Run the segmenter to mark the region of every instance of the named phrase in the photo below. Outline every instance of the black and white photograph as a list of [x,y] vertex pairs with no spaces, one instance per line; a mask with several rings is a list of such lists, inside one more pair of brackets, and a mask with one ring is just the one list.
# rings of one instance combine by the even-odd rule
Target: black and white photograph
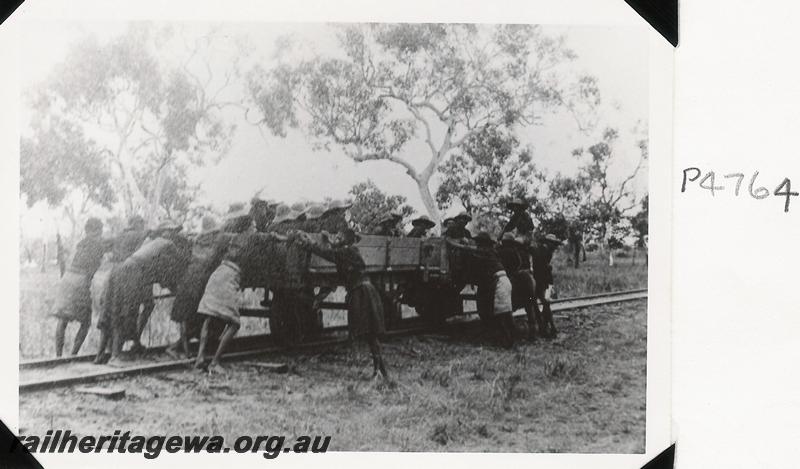
[[19,103],[19,331],[19,435],[32,453],[91,435],[154,459],[169,435],[196,435],[207,452],[254,452],[270,460],[283,453],[368,452],[645,454],[648,419],[648,304],[651,149],[650,31],[632,25],[451,22],[201,22],[153,20],[73,21],[30,21],[20,28]]

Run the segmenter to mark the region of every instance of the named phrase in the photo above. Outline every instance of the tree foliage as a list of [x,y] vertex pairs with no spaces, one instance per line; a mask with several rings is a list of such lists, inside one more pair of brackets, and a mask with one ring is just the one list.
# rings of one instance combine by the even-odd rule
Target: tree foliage
[[[562,37],[548,36],[538,26],[520,25],[482,26],[463,24],[373,24],[343,26],[337,36],[341,55],[324,57],[317,55],[299,60],[297,53],[270,70],[255,68],[248,77],[251,96],[264,116],[262,121],[275,135],[284,136],[289,128],[299,128],[312,138],[317,149],[337,146],[355,162],[388,161],[399,164],[416,183],[427,210],[434,219],[439,219],[439,210],[430,189],[432,177],[452,153],[488,126],[533,125],[546,112],[558,108],[570,109],[578,121],[600,103],[596,80],[587,76],[569,78],[561,66],[575,58]],[[420,147],[426,155],[425,164],[419,169],[408,157]],[[286,40],[281,40],[285,57],[292,52]]]
[[450,159],[441,165],[441,180],[436,193],[436,199],[440,208],[446,209],[457,203],[472,214],[479,230],[498,234],[508,215],[505,204],[508,200],[517,197],[528,201],[534,214],[540,213],[539,188],[544,182],[543,176],[537,169],[532,160],[532,150],[528,148],[520,148],[520,144],[515,135],[506,129],[495,126],[487,126],[479,132],[472,135]]
[[397,211],[403,215],[402,225],[414,212],[413,208],[406,204],[406,197],[398,195],[389,195],[384,192],[370,179],[365,182],[359,183],[351,188],[350,193],[353,197],[353,203],[351,210],[352,219],[356,230],[365,233],[371,233],[377,228],[380,218],[393,211]]
[[[92,136],[94,150],[90,158],[74,156],[63,159],[63,164],[52,166],[42,180],[53,179],[63,180],[65,185],[75,185],[64,175],[81,172],[90,166],[102,169],[108,187],[113,188],[116,197],[107,198],[112,202],[119,197],[125,215],[139,213],[150,219],[165,214],[160,200],[164,192],[179,190],[181,185],[170,186],[171,172],[180,172],[180,165],[198,166],[225,155],[234,127],[224,121],[221,111],[227,104],[220,99],[220,94],[230,83],[230,75],[216,81],[201,51],[212,42],[211,36],[196,38],[193,44],[177,45],[182,37],[172,30],[145,24],[133,24],[122,34],[103,43],[93,36],[84,37],[70,48],[64,60],[52,70],[47,80],[29,94],[34,113],[33,120],[57,120],[80,134]],[[31,141],[42,141],[48,130],[33,124]],[[179,50],[178,59],[170,61],[165,50]],[[26,187],[22,190],[35,199],[37,195]]]

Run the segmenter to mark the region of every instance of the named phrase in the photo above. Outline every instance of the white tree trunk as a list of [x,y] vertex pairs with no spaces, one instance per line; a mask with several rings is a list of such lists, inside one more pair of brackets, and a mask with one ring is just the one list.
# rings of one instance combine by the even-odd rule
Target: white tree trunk
[[429,178],[423,180],[420,179],[416,180],[421,197],[429,216],[438,226],[441,220],[441,215],[435,200],[430,191],[429,184]]

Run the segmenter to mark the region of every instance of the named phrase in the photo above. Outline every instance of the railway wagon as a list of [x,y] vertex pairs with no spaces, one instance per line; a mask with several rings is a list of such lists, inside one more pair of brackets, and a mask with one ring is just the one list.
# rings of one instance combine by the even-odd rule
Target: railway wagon
[[[361,239],[356,245],[365,261],[367,274],[382,296],[387,325],[390,329],[398,326],[402,320],[402,305],[413,307],[422,319],[431,322],[440,322],[452,315],[462,312],[463,301],[460,293],[466,282],[462,277],[464,257],[441,238],[411,238],[368,235],[361,235]],[[292,335],[298,333],[284,330],[283,326],[303,329],[303,335],[316,333],[322,328],[320,308],[345,309],[344,303],[319,301],[341,285],[334,264],[298,246],[288,243],[271,243],[260,250],[264,258],[259,264],[265,266],[258,278],[245,279],[243,288],[267,287],[273,294],[266,310],[243,310],[243,316],[271,316],[271,327],[279,334]],[[292,325],[280,324],[279,318],[298,317],[300,324]],[[319,234],[310,234],[317,240],[321,239]]]

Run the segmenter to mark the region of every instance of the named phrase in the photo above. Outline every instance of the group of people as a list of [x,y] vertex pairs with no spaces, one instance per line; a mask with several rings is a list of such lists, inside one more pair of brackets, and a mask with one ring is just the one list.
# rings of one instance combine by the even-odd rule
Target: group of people
[[[265,287],[265,302],[271,289],[259,275],[264,262],[285,262],[287,244],[310,251],[334,263],[345,291],[350,335],[366,339],[373,362],[373,377],[389,378],[378,338],[385,332],[382,296],[365,274],[366,265],[356,245],[361,238],[350,226],[349,202],[341,201],[298,207],[254,198],[249,207],[233,207],[221,226],[205,218],[202,231],[191,239],[181,234],[181,226],[166,220],[153,230],[146,230],[142,217],[132,217],[126,230],[112,239],[103,238],[101,221],[92,217],[85,225],[86,236],[78,243],[72,263],[59,283],[55,315],[59,320],[56,332],[56,355],[62,355],[66,325],[72,320],[81,323],[71,353],[78,354],[90,327],[93,307],[97,310],[101,341],[95,363],[119,364],[124,342],[133,340],[133,349],[142,348],[141,335],[153,309],[153,284],[157,283],[176,294],[169,317],[179,325],[180,338],[166,349],[173,357],[189,356],[189,339],[200,339],[194,367],[212,372],[225,372],[219,360],[240,327],[239,297],[241,288]],[[532,243],[533,224],[521,200],[509,203],[512,214],[498,244],[484,231],[473,238],[466,226],[471,218],[465,212],[443,222],[442,233],[449,243],[469,254],[470,268],[477,272],[478,302],[491,312],[505,346],[513,342],[512,309],[525,307],[532,333],[550,337],[556,333],[544,292],[553,279],[548,264],[559,241],[551,235]],[[425,215],[414,220],[409,234],[399,232],[400,217],[393,213],[378,221],[377,234],[422,237],[437,225]],[[107,252],[109,267],[102,276],[98,270]],[[210,342],[216,337],[217,346],[210,360]],[[543,311],[538,311],[537,299],[543,302]],[[274,300],[281,292],[272,288]]]

